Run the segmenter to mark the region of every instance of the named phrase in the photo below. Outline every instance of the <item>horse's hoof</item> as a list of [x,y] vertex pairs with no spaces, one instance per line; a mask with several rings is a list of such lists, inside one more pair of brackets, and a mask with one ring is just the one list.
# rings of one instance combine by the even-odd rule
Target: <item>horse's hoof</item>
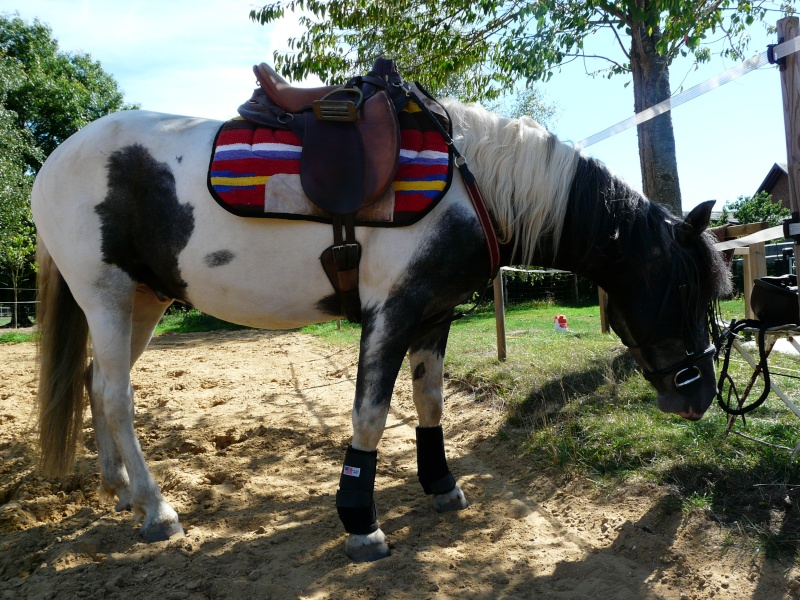
[[469,504],[459,486],[457,486],[447,493],[434,495],[433,500],[433,506],[436,512],[451,512],[461,510],[467,508]]
[[367,535],[361,535],[351,534],[346,543],[346,553],[349,558],[356,562],[372,562],[389,556],[391,553],[383,532],[379,529],[372,533]]
[[140,533],[145,542],[149,543],[165,541],[175,537],[184,537],[184,531],[179,521],[172,521],[146,526],[142,526]]

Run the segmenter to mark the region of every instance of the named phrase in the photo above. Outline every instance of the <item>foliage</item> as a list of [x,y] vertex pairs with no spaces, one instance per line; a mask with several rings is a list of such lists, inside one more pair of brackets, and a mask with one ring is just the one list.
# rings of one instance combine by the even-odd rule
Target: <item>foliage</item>
[[517,92],[511,101],[501,100],[492,102],[488,108],[492,111],[511,118],[530,117],[550,130],[554,126],[558,114],[556,106],[546,101],[546,94],[536,87],[528,87]]
[[[793,3],[762,0],[543,0],[532,2],[497,0],[401,0],[389,3],[372,0],[277,0],[251,12],[250,18],[265,25],[295,11],[304,33],[288,40],[289,52],[275,52],[275,63],[284,74],[299,80],[313,73],[325,80],[336,80],[364,72],[375,57],[388,54],[396,59],[407,78],[420,80],[434,91],[456,86],[464,100],[492,100],[510,91],[520,79],[528,84],[549,79],[560,65],[580,59],[590,75],[627,75],[633,83],[634,109],[639,112],[670,97],[669,66],[676,57],[692,55],[698,64],[710,59],[709,32],[726,41],[721,54],[739,57],[748,40],[746,29],[757,21],[763,21],[769,11],[793,11]],[[644,195],[680,215],[682,206],[674,136],[670,112],[637,126]]]
[[[630,39],[638,27],[649,35],[657,34],[656,51],[670,63],[677,56],[692,54],[700,63],[712,56],[706,44],[709,31],[728,40],[723,53],[739,57],[747,41],[746,28],[767,15],[768,10],[792,10],[791,3],[727,0],[673,1],[546,0],[535,2],[440,0],[401,0],[390,4],[368,0],[279,0],[251,11],[250,18],[265,25],[296,11],[304,33],[288,40],[289,52],[275,54],[275,62],[284,74],[299,80],[313,73],[325,80],[339,80],[365,71],[375,57],[386,54],[396,58],[409,79],[419,79],[435,90],[459,81],[464,87],[464,99],[491,99],[512,88],[517,80],[546,81],[558,66],[570,60],[602,60],[605,66],[593,72],[608,75],[631,72]],[[585,49],[588,38],[605,29],[617,41],[619,51],[598,57]]]
[[114,77],[105,72],[100,64],[85,53],[67,53],[60,51],[49,26],[36,19],[30,24],[19,18],[0,15],[0,59],[5,69],[19,73],[19,80],[8,92],[4,100],[4,108],[14,113],[16,126],[27,131],[40,153],[27,156],[26,165],[34,172],[38,171],[44,158],[75,131],[97,118],[118,110],[137,107],[124,103],[123,96]]
[[17,17],[0,15],[0,280],[17,290],[35,269],[34,259],[36,238],[29,201],[34,176],[49,153],[74,132],[91,121],[116,110],[135,107],[126,104],[114,78],[86,53],[73,54],[61,52],[50,28],[38,20],[28,23]]
[[720,218],[716,225],[724,225],[732,217],[741,224],[762,222],[766,221],[770,227],[780,225],[784,219],[790,216],[791,211],[785,208],[779,203],[773,202],[771,194],[760,192],[753,197],[741,196],[736,200],[724,204]]

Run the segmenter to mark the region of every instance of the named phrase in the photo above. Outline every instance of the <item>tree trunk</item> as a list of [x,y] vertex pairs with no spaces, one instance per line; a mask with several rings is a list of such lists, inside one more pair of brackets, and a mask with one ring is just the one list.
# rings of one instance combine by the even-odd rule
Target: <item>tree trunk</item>
[[[677,165],[675,142],[670,112],[666,112],[648,121],[637,126],[639,152],[643,183],[643,192],[649,199],[666,207],[678,216],[682,214],[682,207]],[[667,60],[656,51],[656,45],[661,35],[660,29],[656,28],[649,35],[646,25],[641,24],[633,27],[630,57],[634,88],[634,106],[637,113],[670,97],[669,75]]]

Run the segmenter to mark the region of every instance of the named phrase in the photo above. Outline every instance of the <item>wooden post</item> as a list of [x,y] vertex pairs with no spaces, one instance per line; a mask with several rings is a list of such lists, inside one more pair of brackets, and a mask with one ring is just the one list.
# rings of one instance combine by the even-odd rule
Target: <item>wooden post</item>
[[598,287],[598,296],[600,312],[600,318],[601,332],[607,335],[610,331],[606,313],[607,294],[602,288]]
[[494,287],[494,299],[496,318],[497,350],[499,360],[502,361],[506,360],[506,354],[507,348],[506,343],[505,320],[505,304],[503,284],[503,268],[498,271],[493,283]]
[[[797,58],[797,54],[793,53],[785,57],[785,67],[780,71],[781,78],[787,153],[787,168],[789,188],[789,199],[792,213],[800,213],[800,155],[800,62]],[[784,42],[797,37],[800,29],[798,17],[787,17],[777,21],[777,33],[779,42]],[[794,251],[796,258],[800,250],[800,243],[795,242]]]
[[765,242],[750,244],[747,248],[737,248],[734,254],[743,256],[743,288],[745,299],[745,318],[756,319],[751,306],[750,299],[755,280],[767,275],[766,263]]

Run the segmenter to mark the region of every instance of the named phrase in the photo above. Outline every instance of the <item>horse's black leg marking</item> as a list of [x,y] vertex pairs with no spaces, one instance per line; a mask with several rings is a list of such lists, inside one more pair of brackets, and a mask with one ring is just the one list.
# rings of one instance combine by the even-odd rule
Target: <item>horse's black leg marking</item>
[[[420,376],[415,382],[415,403],[423,397],[418,406],[421,426],[439,427],[442,407],[442,364],[449,326],[447,320],[419,334],[418,329],[424,318],[447,314],[456,305],[467,298],[480,281],[487,261],[482,233],[471,212],[452,206],[440,218],[435,232],[417,252],[404,277],[399,280],[383,304],[362,307],[362,332],[353,416],[353,448],[367,452],[375,451],[384,430],[393,388],[404,356],[414,342],[412,370]],[[371,529],[376,522],[371,492],[358,495],[356,510],[351,511],[345,526],[352,533],[345,548],[353,560],[376,560],[389,555],[383,531]],[[434,496],[442,499],[442,509],[434,503],[438,510],[452,510],[467,506],[460,489],[456,485],[447,493]],[[438,481],[441,468],[437,467],[430,475]],[[455,501],[459,502],[457,507],[449,506]],[[374,531],[367,534],[354,531]],[[419,384],[422,396],[416,390]]]
[[353,417],[353,442],[346,455],[336,502],[340,517],[347,532],[351,534],[346,546],[347,556],[356,561],[373,561],[390,555],[383,531],[379,529],[373,495],[375,472],[377,468],[377,446],[384,430],[394,384],[412,336],[413,324],[419,322],[421,312],[407,290],[402,294],[394,295],[379,308],[369,307],[362,312],[363,321]]
[[412,379],[415,381],[421,379],[425,376],[426,372],[426,368],[424,362],[420,362],[413,370]]
[[204,258],[204,263],[210,268],[212,268],[226,265],[233,261],[236,255],[230,250],[219,250],[208,254]]
[[186,282],[182,279],[178,264],[178,255],[186,245],[194,229],[193,206],[179,202],[173,173],[168,165],[157,161],[143,145],[135,144],[116,150],[108,159],[108,190],[104,201],[94,208],[100,218],[103,260],[120,268],[135,281],[146,285],[161,297],[185,300]]

